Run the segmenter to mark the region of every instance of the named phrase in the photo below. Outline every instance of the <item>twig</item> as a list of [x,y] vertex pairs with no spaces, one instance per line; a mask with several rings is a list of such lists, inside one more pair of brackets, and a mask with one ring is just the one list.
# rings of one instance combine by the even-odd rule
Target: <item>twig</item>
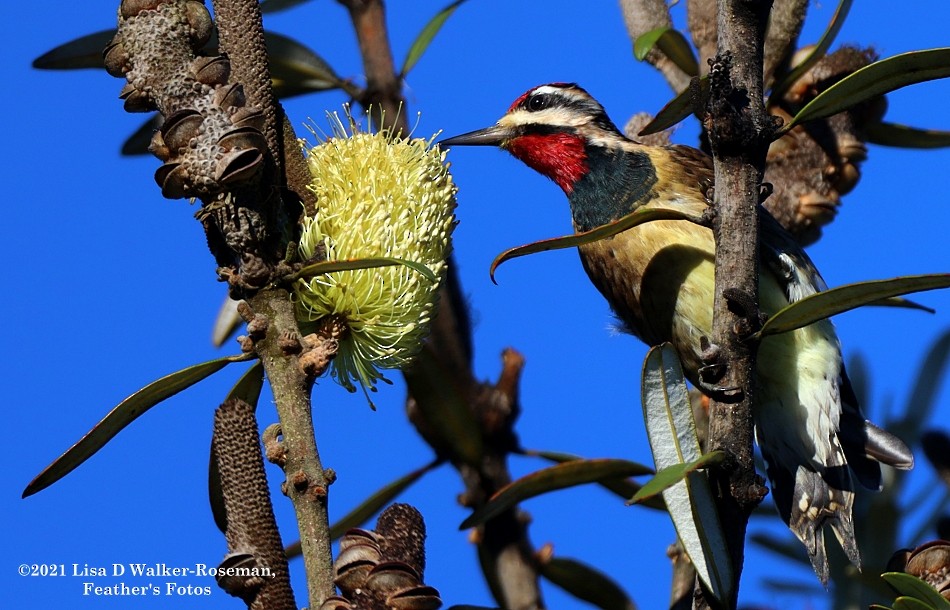
[[[662,27],[672,27],[672,22],[666,2],[662,0],[621,0],[621,8],[626,26],[632,41],[636,41],[643,34]],[[666,79],[675,92],[679,93],[688,87],[691,77],[684,72],[658,48],[654,48],[646,55],[645,60],[656,68]]]
[[360,102],[363,107],[375,106],[383,113],[386,122],[404,130],[407,124],[400,81],[396,72],[388,36],[385,17],[385,9],[382,0],[337,0],[349,10],[363,61],[367,84]]
[[[734,391],[726,403],[721,396],[710,404],[709,449],[725,449],[731,457],[732,467],[729,471],[717,470],[711,477],[716,492],[720,516],[733,562],[735,578],[733,590],[736,596],[743,562],[745,533],[749,514],[762,497],[761,486],[757,483],[753,458],[753,423],[752,414],[755,347],[743,337],[758,318],[758,211],[761,181],[772,125],[764,107],[762,78],[763,40],[771,2],[767,0],[723,0],[718,5],[718,55],[710,64],[710,105],[706,118],[706,126],[715,160],[715,192],[717,213],[713,223],[716,239],[716,284],[714,310],[713,342],[720,347],[721,362],[727,366],[725,376],[719,384]],[[730,607],[736,607],[734,599],[724,601]]]
[[317,608],[334,592],[327,504],[327,488],[331,481],[321,463],[315,439],[310,397],[315,371],[308,369],[300,361],[309,354],[326,346],[312,346],[311,350],[301,353],[303,346],[299,343],[293,303],[284,289],[268,289],[249,299],[249,305],[238,309],[248,323],[248,328],[272,389],[280,422],[279,447],[267,446],[268,458],[281,465],[287,478],[281,489],[292,501],[296,513],[308,586],[309,608]]
[[[425,440],[441,455],[452,461],[466,483],[466,497],[473,503],[483,502],[511,480],[507,465],[507,456],[515,446],[510,442],[515,413],[500,414],[496,408],[503,404],[511,405],[516,392],[503,382],[514,368],[520,371],[520,365],[507,364],[499,384],[501,391],[488,384],[477,384],[471,370],[472,348],[470,319],[456,271],[454,259],[450,259],[445,283],[440,296],[438,310],[427,345],[443,368],[447,379],[465,398],[480,425],[480,433],[499,442],[486,441],[486,454],[480,468],[473,468],[457,455],[453,455],[451,445],[426,434],[427,423],[419,419],[418,402],[434,400],[431,396],[413,395],[407,403],[411,418]],[[497,583],[500,590],[495,592],[506,607],[533,610],[543,608],[533,547],[527,538],[527,522],[513,510],[487,523],[480,540],[479,552],[490,572],[486,576]],[[383,3],[379,0],[337,0],[350,11],[362,55],[367,85],[360,102],[362,106],[383,109],[388,124],[404,133],[408,131],[407,110],[389,44]],[[405,373],[411,388],[414,372]]]

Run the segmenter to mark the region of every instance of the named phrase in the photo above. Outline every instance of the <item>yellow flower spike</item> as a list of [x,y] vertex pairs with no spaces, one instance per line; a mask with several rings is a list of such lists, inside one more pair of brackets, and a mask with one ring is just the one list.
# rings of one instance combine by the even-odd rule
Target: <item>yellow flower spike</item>
[[332,134],[306,152],[318,209],[316,217],[303,219],[299,251],[304,261],[313,257],[322,243],[329,261],[381,257],[391,257],[426,265],[440,281],[433,282],[404,265],[332,272],[294,283],[297,317],[306,326],[332,315],[343,321],[349,331],[341,337],[338,354],[330,366],[333,378],[350,391],[356,391],[355,380],[368,390],[375,390],[376,381],[387,381],[379,369],[403,368],[417,355],[428,332],[451,244],[450,237],[456,223],[454,215],[456,188],[444,162],[445,153],[431,146],[434,139],[404,137],[386,130],[378,133],[362,132],[347,110],[348,129],[335,113],[330,118]]

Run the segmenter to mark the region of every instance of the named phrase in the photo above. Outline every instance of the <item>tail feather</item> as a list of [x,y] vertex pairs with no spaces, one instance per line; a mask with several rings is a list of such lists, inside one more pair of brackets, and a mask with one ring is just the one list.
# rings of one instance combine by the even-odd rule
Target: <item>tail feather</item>
[[827,585],[830,571],[824,543],[824,526],[829,524],[851,563],[860,569],[861,559],[855,536],[851,514],[854,498],[850,473],[846,465],[829,467],[820,473],[802,464],[793,472],[765,456],[768,467],[767,472],[772,485],[773,497],[780,516],[805,547],[814,571],[823,584]]

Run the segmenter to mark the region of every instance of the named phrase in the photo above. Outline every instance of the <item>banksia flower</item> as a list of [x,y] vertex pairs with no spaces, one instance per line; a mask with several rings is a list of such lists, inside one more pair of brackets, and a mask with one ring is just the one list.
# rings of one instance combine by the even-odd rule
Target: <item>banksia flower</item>
[[295,282],[294,290],[298,318],[304,326],[329,318],[344,327],[337,356],[330,367],[334,379],[351,391],[355,391],[355,381],[373,391],[377,380],[387,381],[379,370],[405,367],[418,352],[428,332],[450,247],[456,188],[444,162],[445,154],[432,146],[432,140],[404,137],[387,130],[376,133],[362,132],[347,111],[349,130],[335,113],[331,118],[332,135],[320,144],[308,150],[308,163],[313,180],[311,187],[317,197],[317,214],[303,221],[300,250],[303,260],[320,258],[323,253],[328,261],[387,257],[423,264],[439,279],[435,282],[408,266],[400,265],[334,272]]

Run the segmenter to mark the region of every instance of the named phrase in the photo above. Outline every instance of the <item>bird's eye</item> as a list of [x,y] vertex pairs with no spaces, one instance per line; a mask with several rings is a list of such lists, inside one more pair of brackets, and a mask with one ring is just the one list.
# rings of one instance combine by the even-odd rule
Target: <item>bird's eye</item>
[[528,99],[527,104],[527,109],[533,112],[542,110],[547,107],[547,96],[533,96]]

